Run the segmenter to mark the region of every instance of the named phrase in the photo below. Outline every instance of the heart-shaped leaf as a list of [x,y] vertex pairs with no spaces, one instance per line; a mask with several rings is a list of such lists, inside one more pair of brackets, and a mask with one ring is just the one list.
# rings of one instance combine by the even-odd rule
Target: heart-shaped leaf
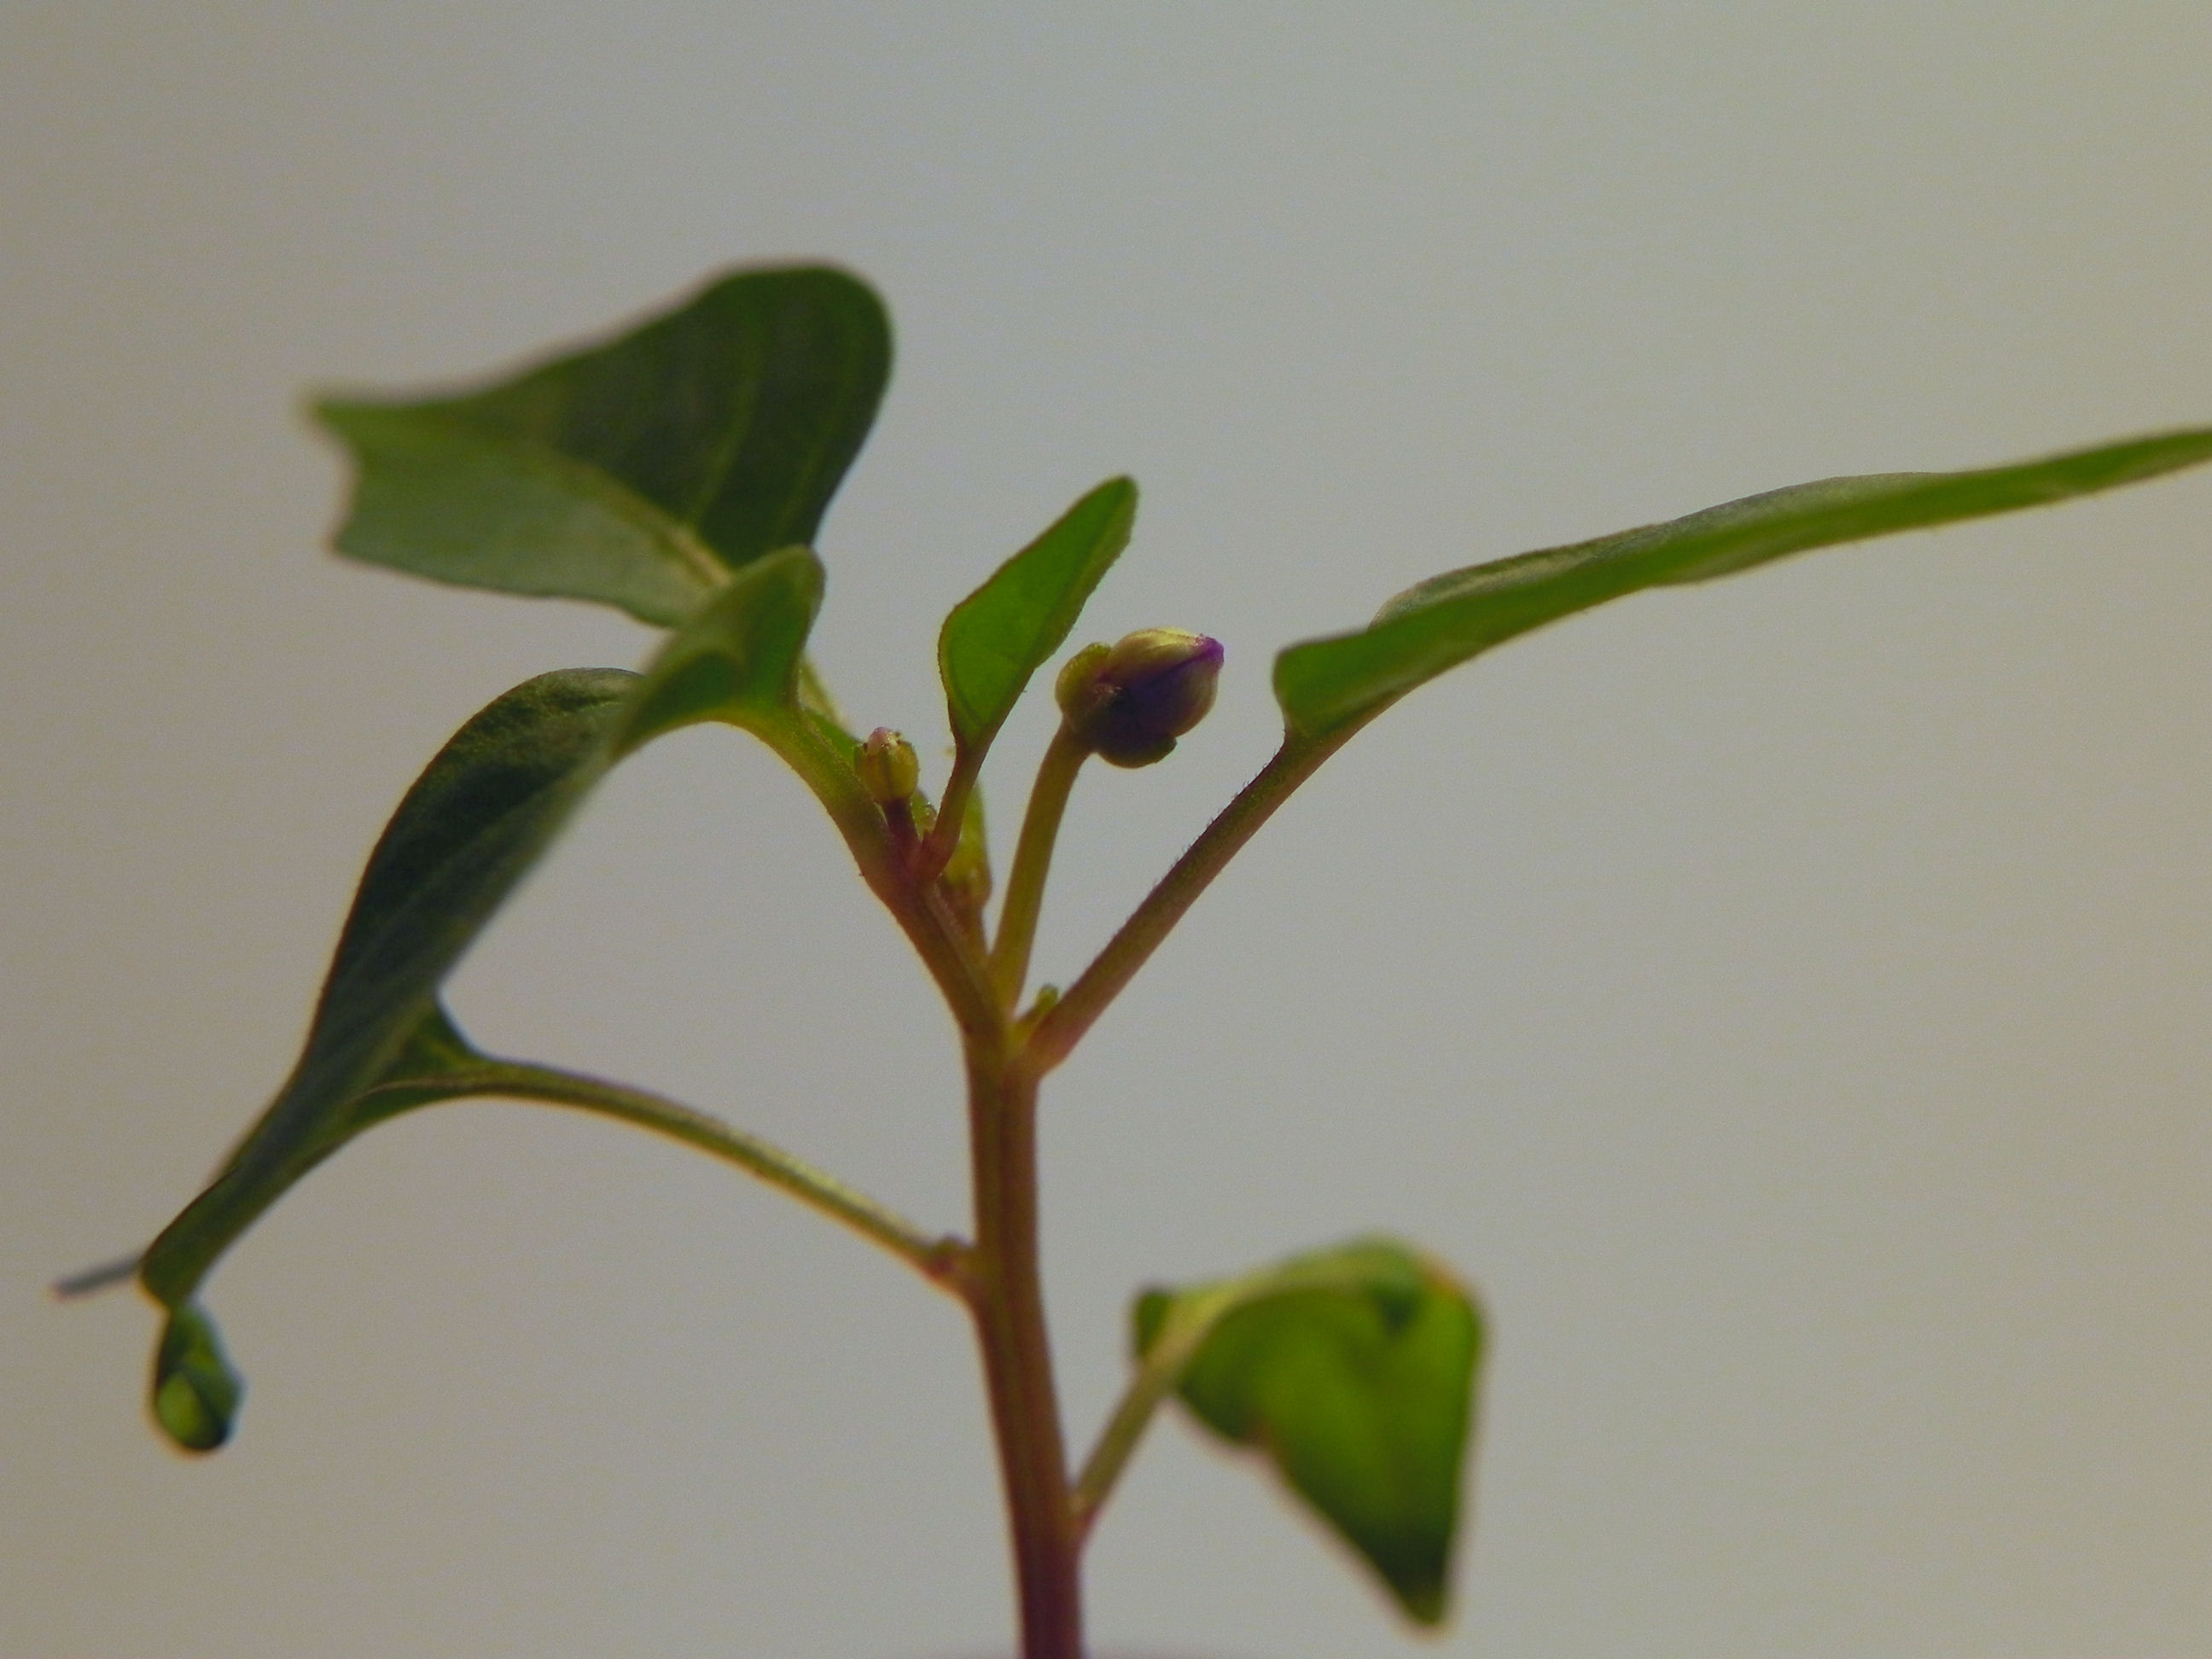
[[1177,1394],[1205,1425],[1231,1442],[1261,1451],[1280,1477],[1372,1567],[1411,1619],[1431,1625],[1443,1619],[1483,1327],[1474,1299],[1437,1264],[1389,1240],[1367,1239],[1292,1260],[1244,1279],[1143,1294],[1134,1306],[1135,1344],[1140,1359],[1185,1316],[1209,1322],[1182,1372]]
[[1274,673],[1275,691],[1292,737],[1322,738],[1356,726],[1425,681],[1498,644],[1547,623],[1648,586],[1706,580],[1802,550],[2045,504],[2154,477],[2212,459],[2212,429],[2195,429],[2130,441],[2014,465],[1968,472],[1895,474],[1830,479],[1748,497],[1668,522],[1454,571],[1425,581],[1389,601],[1365,629],[1295,645],[1279,655]]
[[318,404],[318,417],[354,452],[360,480],[336,544],[350,556],[463,585],[610,602],[652,623],[675,626],[735,571],[780,548],[811,542],[830,500],[868,431],[889,375],[891,336],[881,301],[862,282],[831,268],[799,267],[741,272],[716,281],[676,309],[604,345],[568,355],[475,393],[422,400],[331,399]]
[[949,614],[941,629],[938,655],[955,738],[963,750],[978,753],[988,747],[1032,676],[1065,641],[1088,598],[1128,542],[1136,507],[1137,486],[1127,477],[1116,477],[1091,490],[1032,543],[1007,561]]

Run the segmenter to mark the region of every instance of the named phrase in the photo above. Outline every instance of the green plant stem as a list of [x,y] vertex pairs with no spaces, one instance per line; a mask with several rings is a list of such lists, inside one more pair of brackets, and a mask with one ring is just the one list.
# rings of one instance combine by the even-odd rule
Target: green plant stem
[[[722,1158],[851,1229],[909,1263],[938,1286],[963,1296],[969,1245],[954,1236],[933,1236],[879,1201],[775,1146],[665,1097],[589,1076],[522,1062],[492,1059],[482,1066],[442,1077],[410,1078],[388,1092],[441,1101],[501,1095],[588,1110],[649,1129]],[[375,1113],[379,1090],[364,1096],[356,1109]]]
[[1364,720],[1316,738],[1289,734],[1271,760],[1212,821],[1147,896],[1097,957],[1036,1024],[1022,1052],[1020,1065],[1030,1075],[1040,1077],[1060,1063],[1212,880],[1290,794],[1364,723]]
[[[810,722],[795,715],[757,728],[813,789],[845,837],[863,876],[918,949],[962,1030],[968,1075],[975,1238],[949,1258],[943,1282],[952,1282],[972,1312],[977,1333],[1008,1507],[1024,1659],[1082,1659],[1079,1534],[1074,1521],[1042,1291],[1037,1215],[1036,1079],[1012,1064],[1007,1015],[993,987],[990,966],[933,880],[919,873],[927,857],[908,858],[896,846],[879,806],[866,795],[852,769]],[[974,774],[957,766],[937,828],[957,837]]]
[[931,883],[942,872],[957,849],[965,819],[968,802],[980,777],[986,750],[962,742],[957,744],[953,768],[949,775],[935,824],[916,858],[915,866],[918,879]]
[[1002,904],[997,934],[990,958],[991,976],[1001,1006],[1011,1009],[1018,1004],[1027,977],[1036,927],[1056,839],[1076,778],[1091,750],[1062,725],[1055,732],[1041,763],[1024,819]]
[[1173,1391],[1216,1323],[1246,1292],[1246,1280],[1230,1283],[1179,1308],[1141,1362],[1075,1482],[1070,1497],[1079,1537],[1085,1540],[1162,1401]]
[[1024,1659],[1082,1659],[1079,1534],[1071,1498],[1042,1291],[1037,1219],[1036,1085],[1006,1066],[1004,1053],[969,1045],[968,1061],[975,1231],[968,1276],[1008,1509],[1018,1590]]

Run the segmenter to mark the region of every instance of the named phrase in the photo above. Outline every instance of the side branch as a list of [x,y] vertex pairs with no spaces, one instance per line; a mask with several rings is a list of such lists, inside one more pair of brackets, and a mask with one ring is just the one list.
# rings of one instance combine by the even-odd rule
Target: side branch
[[[659,1133],[735,1164],[897,1255],[939,1287],[964,1298],[969,1244],[953,1235],[933,1236],[879,1201],[775,1146],[666,1097],[592,1077],[522,1062],[492,1060],[481,1067],[445,1077],[409,1078],[401,1087],[410,1095],[447,1099],[504,1096],[589,1110]],[[376,1091],[360,1103],[374,1110]]]
[[1024,1050],[1020,1062],[1031,1075],[1041,1076],[1059,1065],[1152,953],[1206,888],[1289,795],[1358,729],[1354,725],[1316,739],[1288,734],[1276,754],[1214,819],[1153,889],[1099,954],[1036,1025]]

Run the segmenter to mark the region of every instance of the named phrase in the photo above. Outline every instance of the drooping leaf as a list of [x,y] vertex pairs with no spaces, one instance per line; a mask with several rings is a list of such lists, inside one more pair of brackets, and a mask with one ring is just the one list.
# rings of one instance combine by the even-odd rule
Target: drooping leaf
[[1706,580],[1802,550],[2045,504],[2150,477],[2212,459],[2212,428],[2142,438],[2008,466],[1966,472],[1893,474],[1830,479],[1747,497],[1674,520],[1446,573],[1397,595],[1364,630],[1294,645],[1278,656],[1275,692],[1292,735],[1319,738],[1359,723],[1430,678],[1510,638],[1643,587]]
[[[172,1311],[185,1307],[224,1250],[299,1180],[362,1130],[419,1106],[478,1091],[485,1073],[501,1068],[474,1051],[437,1000],[440,987],[509,893],[611,765],[653,737],[699,720],[718,719],[748,726],[779,713],[798,719],[798,665],[822,589],[822,568],[809,550],[794,547],[755,562],[736,575],[670,639],[643,676],[612,670],[565,671],[537,678],[499,697],[460,729],[408,792],[372,854],[338,945],[302,1054],[286,1085],[210,1184],[149,1247],[137,1265],[141,1283]],[[156,1401],[156,1416],[173,1425],[170,1407]]]
[[868,431],[889,375],[891,337],[881,301],[862,282],[832,268],[796,267],[742,272],[718,280],[673,310],[605,344],[562,356],[480,392],[421,400],[328,399],[316,414],[355,453],[360,481],[336,544],[348,556],[464,585],[611,602],[649,623],[673,627],[735,571],[781,547],[811,543],[830,500]]
[[1011,558],[950,612],[940,632],[939,659],[955,738],[966,750],[987,748],[1032,676],[1063,643],[1088,598],[1128,542],[1136,507],[1137,486],[1127,477],[1116,477],[1091,490],[1032,543]]
[[229,1437],[244,1392],[243,1382],[230,1366],[213,1322],[195,1304],[186,1304],[171,1311],[156,1352],[151,1396],[155,1418],[174,1443],[191,1453],[207,1453],[221,1447]]
[[219,1254],[287,1188],[346,1139],[349,1103],[429,1048],[459,1041],[436,1007],[436,991],[471,943],[609,763],[613,725],[640,677],[618,670],[547,673],[501,695],[460,729],[410,788],[373,851],[336,951],[303,1051],[289,1079],[209,1188],[155,1240],[141,1263],[140,1278],[153,1296],[174,1310],[189,1297]]
[[1138,1355],[1148,1353],[1179,1308],[1228,1307],[1213,1322],[1181,1376],[1178,1396],[1216,1435],[1264,1454],[1279,1477],[1371,1566],[1411,1619],[1431,1625],[1443,1618],[1483,1328],[1474,1299],[1437,1265],[1392,1242],[1368,1239],[1293,1260],[1236,1284],[1226,1299],[1220,1284],[1145,1292],[1133,1310]]

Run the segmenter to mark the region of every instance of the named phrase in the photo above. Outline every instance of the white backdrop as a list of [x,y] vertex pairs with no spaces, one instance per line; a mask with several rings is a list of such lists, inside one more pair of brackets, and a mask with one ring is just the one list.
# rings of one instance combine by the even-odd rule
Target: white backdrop
[[[854,718],[943,740],[931,650],[941,611],[1089,484],[1128,469],[1146,489],[1135,543],[1085,619],[1085,638],[1168,623],[1228,642],[1222,706],[1167,766],[1084,780],[1038,957],[1064,980],[1273,743],[1268,658],[1431,572],[1833,472],[1973,465],[2212,416],[2212,12],[2171,3],[1336,7],[13,4],[0,6],[0,651],[6,978],[0,1009],[0,1653],[112,1656],[649,1655],[932,1659],[1004,1648],[1009,1592],[982,1412],[958,1317],[857,1243],[696,1156],[600,1123],[518,1105],[454,1107],[380,1131],[320,1172],[253,1232],[210,1292],[252,1389],[234,1445],[198,1463],[167,1453],[142,1414],[153,1316],[131,1293],[59,1309],[44,1281],[147,1238],[282,1079],[361,860],[393,801],[449,730],[504,686],[548,666],[638,661],[646,632],[592,608],[441,591],[320,554],[342,472],[297,416],[303,387],[463,376],[611,323],[732,262],[823,256],[877,281],[901,331],[890,401],[823,537],[833,580],[818,653]],[[1127,1295],[1379,1226],[1419,1240],[1482,1286],[1495,1330],[1451,1654],[2168,1656],[2212,1649],[2212,1117],[2204,1102],[2212,969],[2212,477],[1808,559],[1723,586],[1642,598],[1534,637],[1426,690],[1357,741],[1272,825],[1060,1076],[1048,1105],[1048,1279],[1073,1436],[1085,1440],[1119,1386]],[[728,1114],[947,1225],[964,1202],[950,1029],[802,792],[734,733],[695,732],[632,762],[464,969],[457,1010],[487,1046],[629,1077]],[[1091,1601],[1101,1649],[1269,1659],[1412,1651],[1415,1641],[1257,1474],[1170,1422],[1152,1440],[1094,1549]],[[1002,843],[1046,727],[1027,709],[991,779]]]

